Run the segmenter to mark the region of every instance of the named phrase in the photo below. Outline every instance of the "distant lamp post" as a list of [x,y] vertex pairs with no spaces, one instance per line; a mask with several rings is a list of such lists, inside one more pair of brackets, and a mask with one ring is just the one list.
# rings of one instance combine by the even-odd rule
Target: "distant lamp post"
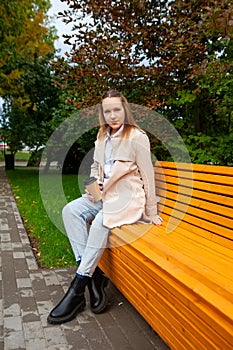
[[5,157],[5,137],[3,135],[3,151]]
[[3,152],[5,156],[5,137],[2,135],[0,135],[0,139],[1,149],[3,149]]

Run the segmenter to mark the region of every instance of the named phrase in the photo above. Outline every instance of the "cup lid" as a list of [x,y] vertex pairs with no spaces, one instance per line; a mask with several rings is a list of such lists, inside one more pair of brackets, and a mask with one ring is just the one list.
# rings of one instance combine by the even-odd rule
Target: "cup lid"
[[96,180],[97,182],[97,178],[93,177],[89,177],[91,178],[87,178],[84,182],[84,185],[88,185],[95,182]]

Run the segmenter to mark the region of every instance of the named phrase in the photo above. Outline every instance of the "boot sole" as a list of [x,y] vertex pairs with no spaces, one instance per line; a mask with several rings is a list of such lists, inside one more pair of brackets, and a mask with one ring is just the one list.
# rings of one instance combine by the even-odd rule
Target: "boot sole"
[[74,319],[78,313],[82,312],[84,309],[86,305],[86,303],[84,299],[73,311],[72,313],[64,317],[57,318],[53,317],[50,314],[47,318],[48,323],[51,324],[60,324],[68,322]]

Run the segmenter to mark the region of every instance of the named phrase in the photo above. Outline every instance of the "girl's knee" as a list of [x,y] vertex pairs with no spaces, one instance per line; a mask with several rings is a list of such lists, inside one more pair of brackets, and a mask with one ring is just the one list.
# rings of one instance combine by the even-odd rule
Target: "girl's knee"
[[76,215],[74,216],[80,215],[80,214],[83,210],[83,204],[82,197],[77,199],[76,199],[68,203],[63,207],[62,212],[62,216],[63,218],[71,214]]
[[67,217],[71,212],[70,207],[70,203],[69,203],[65,205],[62,210],[62,217],[63,219]]
[[68,215],[74,211],[75,207],[77,207],[77,204],[75,205],[76,200],[72,201],[68,203],[63,207],[62,211],[62,215],[63,217]]

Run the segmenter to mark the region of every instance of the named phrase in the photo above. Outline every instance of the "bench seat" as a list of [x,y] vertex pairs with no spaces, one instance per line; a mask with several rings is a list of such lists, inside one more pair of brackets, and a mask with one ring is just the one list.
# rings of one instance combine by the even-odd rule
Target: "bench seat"
[[112,281],[170,347],[179,350],[200,350],[204,349],[213,350],[232,350],[233,338],[233,229],[233,173],[232,168],[178,163],[161,162],[155,164],[156,184],[157,193],[160,197],[159,210],[164,221],[162,226],[146,225],[138,223],[113,229],[110,236],[110,248],[106,249],[100,264],[102,268]]

